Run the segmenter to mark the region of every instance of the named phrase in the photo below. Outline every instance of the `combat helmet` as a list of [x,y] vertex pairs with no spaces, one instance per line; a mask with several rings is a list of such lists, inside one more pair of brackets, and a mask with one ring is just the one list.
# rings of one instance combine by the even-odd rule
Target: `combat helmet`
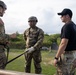
[[28,18],[28,23],[30,21],[34,21],[38,22],[38,19],[34,16],[32,16]]
[[6,4],[4,2],[0,0],[0,6],[4,9],[6,10],[7,8]]

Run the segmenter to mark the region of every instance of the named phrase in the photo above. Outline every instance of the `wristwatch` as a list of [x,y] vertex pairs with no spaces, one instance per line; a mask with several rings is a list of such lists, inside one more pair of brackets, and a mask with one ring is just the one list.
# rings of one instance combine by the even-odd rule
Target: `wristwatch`
[[56,60],[59,60],[57,59],[59,58],[55,57]]

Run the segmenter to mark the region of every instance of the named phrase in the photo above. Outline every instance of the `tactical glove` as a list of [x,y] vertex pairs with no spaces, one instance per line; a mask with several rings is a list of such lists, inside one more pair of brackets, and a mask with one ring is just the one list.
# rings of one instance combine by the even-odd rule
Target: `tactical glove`
[[29,48],[24,52],[31,53],[35,50],[34,47],[30,47],[32,48]]

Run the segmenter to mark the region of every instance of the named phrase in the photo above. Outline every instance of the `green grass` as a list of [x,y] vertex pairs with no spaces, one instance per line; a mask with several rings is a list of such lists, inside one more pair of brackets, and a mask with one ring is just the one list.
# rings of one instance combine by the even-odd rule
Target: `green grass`
[[[53,60],[56,52],[54,51],[51,52],[51,53],[47,51],[42,51],[42,60],[41,64],[42,68],[42,74],[47,75],[54,75],[54,74],[56,71],[56,69],[53,65]],[[10,70],[17,71],[24,72],[25,61],[24,56],[25,55],[22,56],[10,63],[6,66],[6,70]],[[9,60],[24,52],[24,50],[10,50],[9,59]],[[32,73],[34,73],[34,66],[32,61]]]

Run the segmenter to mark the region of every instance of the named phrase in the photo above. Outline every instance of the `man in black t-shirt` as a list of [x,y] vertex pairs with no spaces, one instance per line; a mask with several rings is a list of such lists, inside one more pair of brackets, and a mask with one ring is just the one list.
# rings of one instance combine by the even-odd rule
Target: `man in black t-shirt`
[[65,23],[61,30],[61,41],[56,55],[54,61],[54,65],[57,66],[57,75],[75,75],[76,60],[76,25],[75,25],[73,21],[72,23],[72,16],[73,14],[71,10],[67,8],[66,8],[61,12],[57,14],[62,16],[61,17],[62,22],[64,22]]

